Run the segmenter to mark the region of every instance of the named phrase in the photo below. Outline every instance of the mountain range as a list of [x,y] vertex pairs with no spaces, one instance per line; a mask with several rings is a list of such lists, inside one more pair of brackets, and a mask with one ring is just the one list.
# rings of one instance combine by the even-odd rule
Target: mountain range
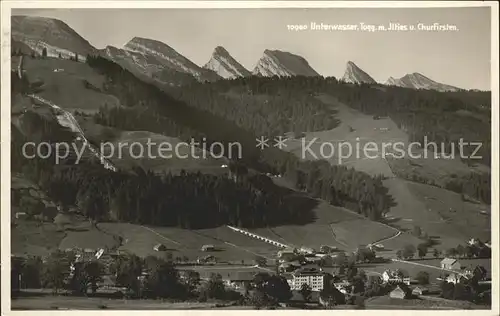
[[[121,48],[109,46],[103,49],[97,49],[65,23],[56,19],[40,17],[20,16],[12,16],[12,48],[24,51],[30,49],[40,55],[45,47],[48,56],[55,57],[69,58],[78,53],[80,61],[84,61],[87,54],[99,54],[114,61],[143,79],[150,80],[173,86],[187,84],[198,81],[213,81],[221,79],[231,79],[253,75],[286,77],[291,76],[321,76],[302,56],[279,50],[265,50],[251,72],[241,64],[222,46],[216,46],[208,62],[202,68],[187,58],[173,48],[160,41],[139,37],[134,37]],[[415,71],[398,79],[391,77],[384,84],[389,85],[415,89],[430,89],[440,91],[456,91],[460,88],[437,82]],[[375,80],[352,61],[348,61],[342,80],[346,82],[358,84],[378,84]]]

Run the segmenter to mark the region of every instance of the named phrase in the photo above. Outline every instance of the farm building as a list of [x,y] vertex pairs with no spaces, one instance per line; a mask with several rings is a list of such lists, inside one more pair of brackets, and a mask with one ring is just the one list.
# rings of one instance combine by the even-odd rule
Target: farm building
[[287,272],[291,272],[297,269],[301,266],[299,262],[285,262],[281,264],[280,263],[279,269],[280,271]]
[[430,291],[426,288],[421,286],[419,286],[415,287],[412,291],[412,294],[417,296],[422,295],[428,294],[429,292]]
[[327,254],[338,250],[338,248],[333,246],[323,245],[320,248],[320,252]]
[[277,255],[280,261],[281,262],[290,261],[294,259],[297,255],[296,251],[293,249],[283,249],[285,250],[280,250]]
[[301,247],[300,250],[301,253],[306,254],[315,254],[316,252],[313,248],[307,247]]
[[201,249],[202,251],[206,252],[211,251],[215,251],[215,246],[213,245],[203,245]]
[[402,287],[398,285],[394,290],[389,293],[389,295],[391,298],[404,299],[408,298],[410,295],[410,294],[407,288],[403,287]]
[[166,251],[167,249],[167,248],[163,243],[162,245],[161,243],[156,245],[152,248],[156,251]]
[[255,272],[243,271],[236,271],[232,272],[229,272],[225,274],[222,275],[222,278],[225,285],[236,289],[240,289],[244,288],[245,284],[246,283],[251,284],[253,281],[256,273]]
[[350,291],[351,287],[351,283],[346,280],[344,280],[341,282],[334,283],[335,288],[341,292],[342,294],[346,294]]
[[304,259],[306,263],[311,264],[318,264],[323,260],[321,259],[323,258],[312,255],[306,255]]
[[464,276],[454,273],[453,273],[449,275],[445,278],[446,282],[455,284],[460,283],[462,283],[466,278]]
[[442,269],[453,270],[460,270],[461,268],[460,262],[457,259],[453,258],[446,258],[442,260],[440,264]]
[[382,279],[384,283],[403,283],[409,285],[410,283],[410,278],[403,275],[400,271],[387,270],[385,271],[384,271],[382,275]]

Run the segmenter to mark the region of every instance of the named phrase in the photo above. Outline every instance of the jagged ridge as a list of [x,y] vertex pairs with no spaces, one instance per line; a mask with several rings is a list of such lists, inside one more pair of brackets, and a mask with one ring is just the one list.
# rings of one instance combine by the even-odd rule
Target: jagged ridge
[[408,74],[402,77],[403,78],[396,79],[392,77],[388,78],[386,85],[390,85],[408,88],[417,89],[421,89],[434,90],[442,92],[451,91],[457,91],[461,89],[453,86],[440,83],[433,80],[419,73],[415,72],[415,73]]
[[344,75],[342,78],[343,81],[353,83],[359,84],[363,83],[370,84],[375,84],[377,83],[373,78],[351,61],[348,61]]
[[259,60],[252,73],[256,75],[267,76],[281,76],[281,77],[302,75],[303,76],[320,76],[309,64],[303,57],[291,53],[278,50],[265,50],[263,55]]
[[217,46],[214,50],[211,59],[202,67],[216,72],[220,76],[227,79],[250,76],[251,72],[249,71],[233,58],[226,49],[221,46]]

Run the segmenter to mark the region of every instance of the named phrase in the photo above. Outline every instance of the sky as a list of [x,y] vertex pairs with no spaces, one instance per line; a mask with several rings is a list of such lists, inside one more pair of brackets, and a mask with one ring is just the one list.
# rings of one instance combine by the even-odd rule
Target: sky
[[[219,45],[225,47],[233,57],[249,70],[253,69],[265,49],[278,49],[300,55],[305,58],[316,71],[325,76],[343,77],[347,61],[352,61],[376,80],[383,83],[391,76],[398,79],[408,73],[419,72],[436,81],[468,89],[490,90],[491,18],[490,8],[371,8],[273,9],[33,9],[13,10],[14,15],[30,15],[50,17],[62,20],[98,49],[109,45],[121,47],[135,36],[160,40],[201,66],[209,60],[214,48]],[[387,31],[383,32],[310,30],[310,22],[330,24],[360,24],[387,25],[391,22],[406,25],[422,23],[427,24],[437,23],[455,25],[458,31]],[[287,25],[309,25],[308,31],[290,31]]]

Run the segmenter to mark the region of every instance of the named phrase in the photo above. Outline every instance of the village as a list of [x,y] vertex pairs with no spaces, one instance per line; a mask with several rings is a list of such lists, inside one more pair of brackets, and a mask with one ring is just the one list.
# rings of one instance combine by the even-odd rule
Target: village
[[[362,246],[350,253],[338,249],[332,246],[322,245],[318,250],[308,247],[293,248],[269,239],[264,241],[273,244],[279,248],[273,261],[257,256],[253,265],[238,265],[217,260],[217,247],[210,244],[203,245],[200,250],[207,254],[193,261],[176,259],[173,263],[180,282],[193,283],[193,275],[196,275],[194,283],[198,291],[215,282],[222,284],[225,290],[237,294],[239,304],[244,304],[241,298],[248,298],[262,283],[262,279],[277,277],[286,281],[287,286],[280,290],[289,293],[289,299],[276,302],[283,307],[316,308],[332,308],[336,306],[351,306],[364,309],[365,302],[378,297],[387,297],[394,305],[399,300],[415,300],[426,301],[430,304],[457,301],[465,301],[486,302],[491,299],[491,273],[482,264],[482,259],[466,259],[468,263],[464,263],[458,258],[446,257],[440,260],[438,266],[396,259],[389,259],[377,255],[377,251],[383,251],[383,245],[378,244]],[[124,252],[73,248],[64,252],[74,254],[74,259],[65,275],[66,284],[71,284],[80,267],[91,262],[98,262],[103,267],[102,274],[92,290],[103,295],[120,296],[127,292],[127,286],[118,282],[120,272],[111,267],[128,255]],[[13,271],[13,294],[29,290],[20,272],[17,276]],[[151,270],[144,267],[136,278],[140,284],[146,284],[151,276]],[[168,248],[160,243],[153,247],[159,258],[166,257],[168,262]],[[268,239],[239,229],[230,227],[252,238]],[[409,274],[405,266],[412,269],[413,273]]]

